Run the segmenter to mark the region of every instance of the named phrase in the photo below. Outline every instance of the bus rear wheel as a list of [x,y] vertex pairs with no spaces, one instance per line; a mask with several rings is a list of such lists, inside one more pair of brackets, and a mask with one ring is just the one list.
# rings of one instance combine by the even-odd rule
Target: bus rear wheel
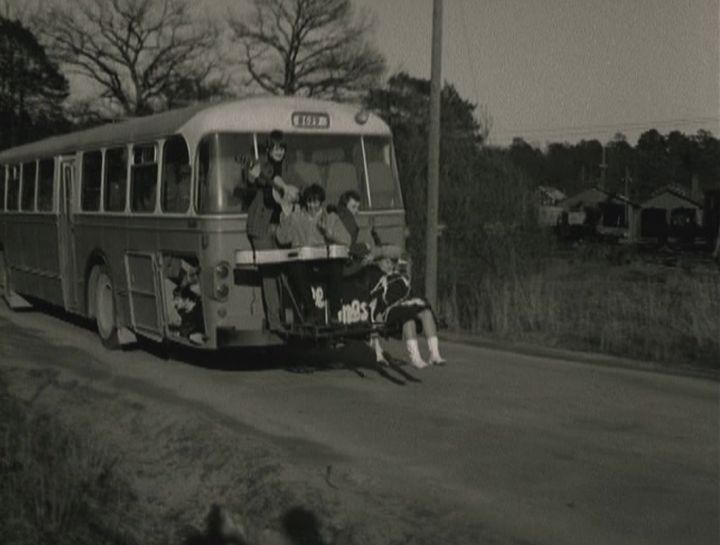
[[98,334],[103,345],[108,348],[113,349],[119,347],[118,333],[116,321],[114,294],[112,279],[108,268],[104,265],[99,267],[96,275],[94,305],[94,312]]

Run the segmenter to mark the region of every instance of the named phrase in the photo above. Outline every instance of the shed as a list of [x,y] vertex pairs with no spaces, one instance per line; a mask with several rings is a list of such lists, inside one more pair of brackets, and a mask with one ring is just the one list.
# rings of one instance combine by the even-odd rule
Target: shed
[[563,212],[563,208],[558,204],[567,197],[562,191],[553,187],[540,185],[536,190],[536,197],[539,207],[539,212],[538,216],[540,225],[549,226],[554,226],[558,224]]
[[637,236],[639,229],[639,217],[640,205],[630,200],[626,196],[606,191],[598,187],[593,187],[567,198],[561,202],[561,207],[568,213],[568,217],[582,215],[584,223],[594,225],[599,233],[625,237],[633,241]]
[[703,222],[703,205],[691,198],[684,192],[674,186],[667,186],[655,192],[652,197],[642,204],[641,221],[641,235],[646,236],[658,236],[672,228],[684,228],[690,226],[700,226]]

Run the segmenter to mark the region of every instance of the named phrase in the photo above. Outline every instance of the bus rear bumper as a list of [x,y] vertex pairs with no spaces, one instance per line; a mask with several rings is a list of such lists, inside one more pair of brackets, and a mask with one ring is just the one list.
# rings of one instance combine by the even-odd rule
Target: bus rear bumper
[[337,323],[325,324],[288,324],[280,330],[275,331],[263,330],[240,330],[233,328],[218,328],[216,338],[217,348],[247,346],[245,347],[277,346],[296,341],[313,342],[339,342],[352,339],[365,339],[374,334],[385,335],[387,331],[387,326],[383,323],[360,322],[352,324],[341,324]]
[[328,324],[291,324],[282,332],[277,333],[289,341],[296,340],[322,342],[339,342],[350,339],[363,339],[368,337],[373,334],[383,335],[386,331],[385,323],[357,322],[359,323],[347,324],[334,323]]

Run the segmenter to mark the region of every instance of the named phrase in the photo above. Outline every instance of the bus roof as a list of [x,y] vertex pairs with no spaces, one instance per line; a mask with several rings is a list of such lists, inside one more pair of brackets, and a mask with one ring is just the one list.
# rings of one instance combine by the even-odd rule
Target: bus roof
[[[286,133],[391,135],[388,126],[376,115],[370,114],[365,124],[355,120],[360,108],[356,105],[344,104],[321,100],[296,97],[253,97],[234,101],[197,105],[185,108],[108,124],[80,131],[52,137],[6,150],[0,152],[0,163],[13,163],[41,157],[47,157],[83,150],[135,142],[145,142],[173,134],[183,134],[192,150],[203,135],[212,132],[267,132],[278,128]],[[327,126],[318,127],[298,121],[295,113],[308,120],[327,119]]]

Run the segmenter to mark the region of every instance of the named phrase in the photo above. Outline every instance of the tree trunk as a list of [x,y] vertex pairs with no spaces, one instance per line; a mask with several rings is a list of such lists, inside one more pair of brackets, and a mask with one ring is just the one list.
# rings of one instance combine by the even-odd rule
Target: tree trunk
[[716,260],[720,261],[720,221],[718,221],[718,231],[716,236],[715,247],[713,252],[713,256]]

